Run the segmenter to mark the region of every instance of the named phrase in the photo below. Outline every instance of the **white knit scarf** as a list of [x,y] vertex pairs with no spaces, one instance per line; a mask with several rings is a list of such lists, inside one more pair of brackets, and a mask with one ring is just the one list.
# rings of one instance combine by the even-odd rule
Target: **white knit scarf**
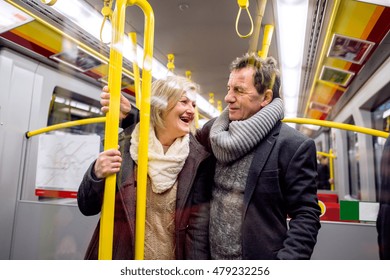
[[248,153],[252,149],[270,132],[277,122],[284,118],[283,101],[279,98],[274,98],[272,102],[263,108],[254,115],[246,120],[234,121],[230,122],[227,107],[215,121],[210,131],[210,141],[213,152],[219,162],[224,163],[228,163],[233,161]]
[[[177,180],[178,175],[182,169],[189,153],[189,136],[188,134],[180,138],[177,138],[169,148],[165,154],[164,153],[163,146],[157,138],[153,127],[150,127],[148,149],[148,174],[151,181],[153,193],[162,193],[171,188]],[[131,138],[130,153],[133,160],[138,164],[139,131],[139,124],[137,124],[132,134]]]

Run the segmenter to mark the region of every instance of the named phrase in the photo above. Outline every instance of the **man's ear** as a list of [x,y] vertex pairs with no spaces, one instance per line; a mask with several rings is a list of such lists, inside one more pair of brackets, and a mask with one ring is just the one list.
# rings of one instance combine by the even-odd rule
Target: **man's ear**
[[271,89],[267,89],[264,93],[264,98],[262,102],[261,101],[261,106],[264,107],[270,103],[271,103],[271,102],[273,98],[273,91]]

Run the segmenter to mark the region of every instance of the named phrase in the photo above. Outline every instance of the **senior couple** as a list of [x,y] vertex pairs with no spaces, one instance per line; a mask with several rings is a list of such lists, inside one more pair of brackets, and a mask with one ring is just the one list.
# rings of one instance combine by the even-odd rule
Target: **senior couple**
[[[195,113],[197,85],[185,78],[176,76],[154,82],[152,86],[151,111],[151,121],[149,137],[147,195],[145,232],[145,259],[225,259],[229,260],[250,259],[310,259],[320,226],[316,181],[317,171],[315,142],[282,122],[283,116],[283,104],[279,94],[281,83],[276,61],[272,58],[263,59],[255,54],[246,54],[232,61],[225,100],[228,105],[219,117],[211,120],[195,132],[193,123]],[[78,207],[84,215],[97,215],[101,209],[104,187],[104,178],[111,174],[118,173],[114,226],[113,259],[134,259],[134,246],[136,191],[136,171],[138,155],[139,124],[124,125],[132,115],[130,111],[134,112],[128,100],[122,96],[121,105],[122,126],[126,126],[120,136],[120,148],[103,151],[86,172],[78,192]],[[99,224],[93,235],[85,256],[86,259],[97,259],[99,232]],[[102,110],[107,113],[109,101],[108,89],[104,88],[101,98]]]

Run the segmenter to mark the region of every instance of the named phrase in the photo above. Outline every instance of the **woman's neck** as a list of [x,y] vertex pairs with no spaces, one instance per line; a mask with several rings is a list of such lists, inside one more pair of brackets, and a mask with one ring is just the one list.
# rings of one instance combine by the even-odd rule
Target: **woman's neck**
[[168,135],[170,134],[166,132],[166,130],[155,129],[155,133],[157,138],[164,148],[165,151],[165,147],[169,148],[172,145],[176,138],[172,138],[172,136]]

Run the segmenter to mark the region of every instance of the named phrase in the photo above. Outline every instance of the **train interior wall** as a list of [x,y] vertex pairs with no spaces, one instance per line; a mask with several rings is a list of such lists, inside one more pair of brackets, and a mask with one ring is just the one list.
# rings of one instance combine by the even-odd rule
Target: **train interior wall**
[[[97,85],[89,83],[6,49],[1,49],[0,54],[0,82],[3,88],[0,97],[0,153],[0,216],[1,220],[0,233],[0,259],[82,259],[88,243],[99,217],[85,217],[79,211],[74,199],[49,200],[50,202],[41,201],[34,195],[38,140],[37,136],[26,140],[25,132],[46,126],[49,106],[54,87],[58,86],[96,99],[101,91]],[[376,227],[372,224],[362,224],[327,222],[323,222],[312,259],[378,259]],[[374,77],[364,86],[356,97],[348,106],[357,106],[367,98],[372,98],[376,90],[383,85],[383,77]],[[346,162],[343,156],[343,131],[332,131],[337,150],[336,180],[343,184],[343,174]],[[384,80],[389,81],[390,65],[388,59],[384,64],[380,75],[388,75]],[[359,113],[346,107],[338,116],[337,121],[342,121],[349,117],[346,112]],[[344,197],[344,192],[340,187],[339,196]],[[373,194],[367,193],[367,199],[371,199]],[[368,178],[364,183],[371,184]]]
[[[88,241],[96,224],[98,217],[83,217],[79,211],[75,200],[59,199],[59,201],[41,202],[34,194],[37,157],[38,137],[26,138],[24,133],[47,126],[48,112],[53,90],[57,86],[95,98],[100,95],[100,88],[28,58],[7,49],[2,49],[0,53],[0,81],[2,85],[2,92],[0,102],[1,114],[0,175],[0,259],[77,259],[81,258],[86,249]],[[65,255],[61,255],[65,250],[72,250]]]

